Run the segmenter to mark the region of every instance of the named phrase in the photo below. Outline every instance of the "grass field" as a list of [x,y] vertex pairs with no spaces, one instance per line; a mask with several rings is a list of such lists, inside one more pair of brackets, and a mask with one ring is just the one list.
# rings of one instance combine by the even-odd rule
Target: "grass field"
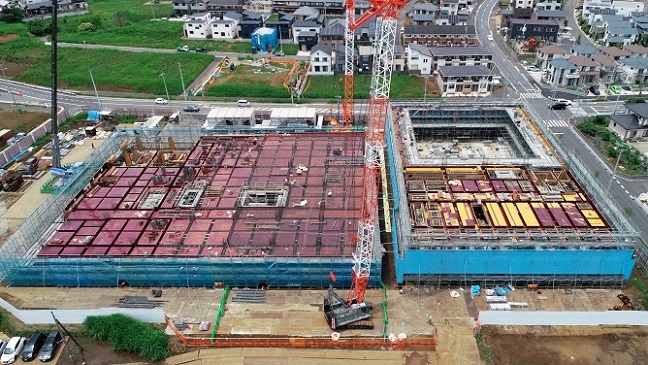
[[212,84],[206,92],[207,96],[230,97],[271,98],[286,98],[290,97],[289,90],[282,85],[292,65],[286,64],[272,63],[271,65],[277,67],[275,73],[269,73],[267,68],[254,67],[247,63],[237,64],[236,70],[232,72],[226,71]]
[[[303,95],[305,98],[318,99],[333,99],[337,96],[344,96],[344,76],[314,76],[309,77],[308,86]],[[400,99],[423,98],[425,79],[416,76],[404,75],[393,75],[391,85],[390,98],[395,99]],[[367,99],[369,96],[370,82],[370,75],[356,75],[354,79],[354,98],[359,99]],[[427,92],[427,97],[438,97],[438,92],[433,81],[429,80]]]

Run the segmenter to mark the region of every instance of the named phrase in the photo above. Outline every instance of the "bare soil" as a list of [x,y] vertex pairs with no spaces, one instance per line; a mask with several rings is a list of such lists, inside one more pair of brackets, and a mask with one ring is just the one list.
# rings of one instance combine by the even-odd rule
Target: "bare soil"
[[0,109],[0,125],[4,129],[9,129],[16,133],[22,132],[26,133],[30,131],[47,120],[49,117],[49,113],[43,112],[33,112],[20,109]]
[[72,353],[72,357],[70,357],[68,350],[64,348],[59,349],[62,352],[56,365],[76,365],[81,364],[84,358],[87,365],[129,364],[145,364],[143,363],[153,364],[134,354],[126,353],[115,353],[110,343],[98,342],[90,338],[82,337],[75,338],[83,348],[83,356],[77,346],[70,340],[68,341],[69,347]]
[[261,84],[273,86],[282,86],[285,79],[293,65],[285,63],[276,63],[272,62],[268,68],[264,67],[252,66],[250,61],[245,61],[242,63],[236,61],[236,69],[233,73],[228,70],[224,70],[221,77],[214,79],[212,84],[223,84],[227,83],[244,84]]
[[564,364],[577,365],[628,365],[645,364],[648,357],[648,349],[646,345],[648,338],[648,330],[643,328],[575,327],[484,327],[482,333],[483,338],[492,350],[492,364],[501,365],[560,365]]

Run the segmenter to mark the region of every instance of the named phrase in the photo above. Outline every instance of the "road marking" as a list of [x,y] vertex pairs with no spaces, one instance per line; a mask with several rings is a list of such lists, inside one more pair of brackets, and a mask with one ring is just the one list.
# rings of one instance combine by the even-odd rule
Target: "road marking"
[[521,93],[520,96],[525,99],[544,99],[544,97],[541,92],[532,92],[530,93]]
[[544,120],[543,123],[544,123],[549,127],[555,128],[560,127],[569,127],[569,123],[565,120],[559,119],[557,120],[554,119],[550,120]]

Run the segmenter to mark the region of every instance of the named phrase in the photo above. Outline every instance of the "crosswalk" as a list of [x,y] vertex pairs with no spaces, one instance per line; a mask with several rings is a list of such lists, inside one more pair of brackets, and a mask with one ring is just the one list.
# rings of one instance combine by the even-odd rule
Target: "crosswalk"
[[529,93],[520,93],[521,98],[526,99],[543,99],[545,98],[542,94],[541,92],[533,92]]
[[567,120],[559,119],[553,119],[551,120],[545,120],[541,123],[546,123],[547,126],[551,128],[560,127],[569,127],[569,123]]

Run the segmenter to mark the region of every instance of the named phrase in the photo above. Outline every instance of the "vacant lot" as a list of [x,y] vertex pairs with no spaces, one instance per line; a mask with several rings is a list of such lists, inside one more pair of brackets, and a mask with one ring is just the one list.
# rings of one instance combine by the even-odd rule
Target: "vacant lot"
[[[315,76],[309,77],[308,86],[304,93],[304,98],[321,99],[326,99],[344,95],[344,75],[336,76]],[[425,79],[420,77],[408,75],[393,75],[391,83],[390,96],[391,99],[416,99],[423,98],[425,94]],[[364,74],[354,76],[354,97],[357,99],[368,99],[370,88],[371,76]],[[427,89],[427,97],[438,97],[438,89],[433,79],[429,79]]]
[[32,112],[19,109],[14,110],[8,109],[0,109],[0,125],[2,129],[9,129],[16,133],[23,132],[25,133],[30,131],[37,126],[49,119],[49,112]]
[[292,63],[277,63],[273,62],[265,66],[259,61],[243,60],[245,61],[235,61],[236,67],[235,71],[224,70],[220,77],[215,78],[205,95],[223,97],[237,97],[266,98],[286,98],[290,97],[288,89],[283,84],[292,67]]

